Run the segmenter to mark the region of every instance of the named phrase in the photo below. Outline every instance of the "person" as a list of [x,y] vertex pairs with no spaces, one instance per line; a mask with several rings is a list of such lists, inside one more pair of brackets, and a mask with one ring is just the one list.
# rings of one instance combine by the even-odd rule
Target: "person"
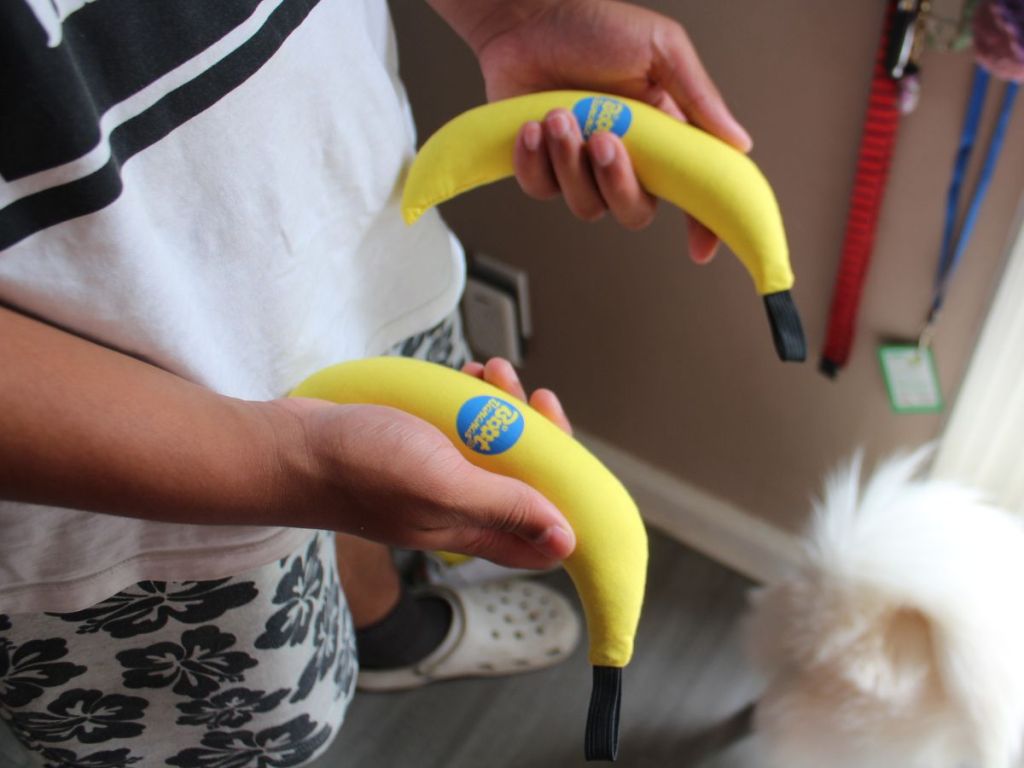
[[[233,764],[299,765],[323,751],[340,724],[356,677],[353,621],[376,671],[407,671],[451,636],[453,605],[409,600],[395,576],[387,547],[456,551],[515,567],[546,568],[572,553],[574,532],[556,508],[528,485],[474,468],[432,426],[396,409],[285,398],[290,387],[326,364],[391,350],[463,364],[456,309],[463,282],[462,251],[435,212],[410,229],[401,224],[395,189],[416,145],[386,6],[374,0],[227,0],[214,6],[142,5],[109,0],[21,0],[0,10],[7,98],[0,133],[0,333],[5,354],[0,381],[0,711],[25,746],[47,765],[212,764],[230,754]],[[432,0],[431,5],[476,53],[490,100],[553,87],[586,87],[643,99],[746,150],[751,140],[725,107],[680,24],[652,11],[609,0]],[[515,148],[516,175],[525,193],[541,199],[561,196],[574,214],[590,221],[608,212],[628,227],[643,227],[655,212],[617,136],[598,133],[584,143],[570,114],[559,110],[521,128]],[[494,360],[465,369],[526,400],[512,367]],[[715,235],[691,221],[690,254],[698,262],[711,258]],[[570,428],[555,394],[541,389],[529,401],[565,429]]]

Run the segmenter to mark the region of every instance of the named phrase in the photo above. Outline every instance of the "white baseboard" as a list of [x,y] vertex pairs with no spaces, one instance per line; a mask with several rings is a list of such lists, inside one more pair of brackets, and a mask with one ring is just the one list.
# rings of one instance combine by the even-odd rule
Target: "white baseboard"
[[673,538],[736,571],[760,583],[773,583],[792,570],[798,561],[799,543],[797,537],[763,521],[737,506],[650,465],[632,455],[593,436],[577,432],[577,436],[620,480],[632,494],[646,522]]

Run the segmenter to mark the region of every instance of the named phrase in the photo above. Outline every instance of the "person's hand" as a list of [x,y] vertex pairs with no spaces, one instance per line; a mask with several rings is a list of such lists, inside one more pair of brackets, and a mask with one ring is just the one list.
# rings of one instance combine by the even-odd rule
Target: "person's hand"
[[[529,0],[464,3],[459,0],[433,0],[432,4],[476,52],[490,101],[538,91],[565,88],[591,89],[619,94],[652,104],[679,119],[688,121],[743,151],[750,151],[751,139],[729,111],[680,24],[656,12],[611,0]],[[525,193],[540,200],[562,195],[571,211],[584,220],[596,220],[608,211],[628,229],[644,228],[653,218],[656,202],[639,184],[620,138],[609,132],[598,132],[584,144],[576,119],[566,110],[555,110],[542,121],[524,124],[517,138],[515,152],[516,177]],[[699,222],[689,219],[689,251],[697,263],[709,262],[717,248],[718,238]]]
[[471,362],[462,367],[462,371],[487,382],[528,404],[551,421],[569,435],[574,434],[571,425],[557,396],[551,390],[542,388],[535,390],[528,398],[513,366],[503,358],[491,358],[486,364]]
[[[365,405],[339,405],[297,398],[275,401],[275,406],[288,412],[299,423],[304,447],[292,451],[282,460],[295,468],[285,474],[295,479],[291,494],[298,517],[323,519],[325,526],[394,546],[419,549],[462,552],[513,567],[544,569],[567,557],[576,545],[571,527],[554,505],[525,483],[480,469],[467,461],[444,434],[429,423],[394,408]],[[535,403],[564,429],[569,427],[553,394],[535,393]],[[493,376],[487,379],[502,386]]]

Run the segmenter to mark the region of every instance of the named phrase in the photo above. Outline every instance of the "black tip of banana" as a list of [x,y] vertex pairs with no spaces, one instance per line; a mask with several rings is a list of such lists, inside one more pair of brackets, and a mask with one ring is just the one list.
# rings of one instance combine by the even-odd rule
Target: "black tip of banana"
[[803,362],[807,354],[805,338],[799,314],[789,290],[766,294],[763,298],[771,328],[774,342],[778,356],[783,361]]
[[622,668],[595,666],[593,670],[593,685],[586,728],[585,743],[585,757],[587,761],[614,761],[617,757],[622,678]]

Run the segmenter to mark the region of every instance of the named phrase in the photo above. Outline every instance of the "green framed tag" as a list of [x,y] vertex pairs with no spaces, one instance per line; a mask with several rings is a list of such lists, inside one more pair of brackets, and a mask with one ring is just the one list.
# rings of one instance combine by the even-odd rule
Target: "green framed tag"
[[944,406],[933,354],[929,347],[923,348],[916,344],[891,344],[879,346],[878,355],[890,401],[893,411],[900,414],[941,412]]

